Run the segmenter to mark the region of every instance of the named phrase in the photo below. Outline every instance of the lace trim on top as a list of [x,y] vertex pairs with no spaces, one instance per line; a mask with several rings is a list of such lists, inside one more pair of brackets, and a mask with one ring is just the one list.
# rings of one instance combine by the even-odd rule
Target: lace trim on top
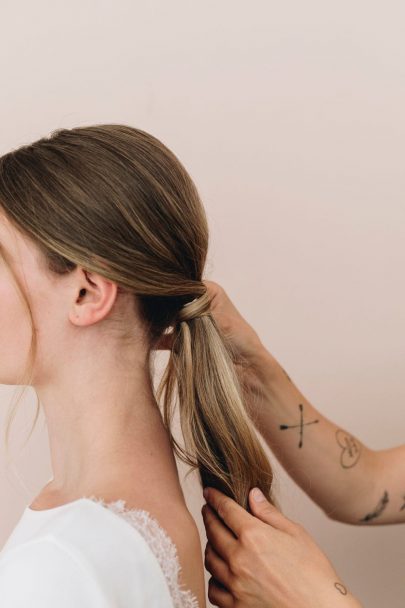
[[102,498],[90,496],[89,499],[107,508],[121,516],[141,534],[151,549],[158,561],[162,571],[166,579],[170,594],[173,601],[174,608],[199,608],[198,600],[190,590],[180,588],[179,575],[181,569],[176,546],[172,540],[160,525],[156,519],[151,516],[149,512],[141,509],[130,509],[125,506],[126,501],[121,499],[111,502],[107,502]]

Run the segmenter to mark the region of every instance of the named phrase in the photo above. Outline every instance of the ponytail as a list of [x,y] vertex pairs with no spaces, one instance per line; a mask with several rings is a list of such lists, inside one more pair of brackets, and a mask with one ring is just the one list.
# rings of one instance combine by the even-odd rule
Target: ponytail
[[[242,388],[233,361],[230,347],[223,337],[209,309],[210,299],[207,290],[199,298],[183,306],[178,315],[173,334],[169,361],[157,390],[158,402],[164,392],[163,407],[164,424],[169,431],[173,450],[183,462],[199,470],[202,486],[215,487],[238,502],[243,508],[248,508],[248,493],[253,486],[259,487],[270,502],[274,504],[271,491],[273,476],[271,467],[244,406]],[[175,388],[178,392],[180,421],[185,447],[180,446],[171,433],[171,424],[175,407]]]

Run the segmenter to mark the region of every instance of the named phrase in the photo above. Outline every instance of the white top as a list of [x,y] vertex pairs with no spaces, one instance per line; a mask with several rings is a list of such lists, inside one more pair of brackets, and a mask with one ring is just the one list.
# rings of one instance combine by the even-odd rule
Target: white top
[[27,506],[0,553],[0,603],[2,608],[198,608],[198,600],[190,591],[180,588],[178,576],[181,569],[175,544],[155,519],[146,511],[138,509],[127,509],[123,500],[106,503],[103,499],[92,496],[81,498],[58,507],[39,511],[31,509]]

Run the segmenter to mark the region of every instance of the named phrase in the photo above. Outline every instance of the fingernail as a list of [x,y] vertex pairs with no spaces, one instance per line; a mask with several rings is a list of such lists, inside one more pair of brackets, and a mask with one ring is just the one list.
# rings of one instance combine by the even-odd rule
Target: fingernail
[[208,495],[208,488],[204,488],[203,493],[204,498],[207,499]]
[[257,502],[261,502],[265,500],[265,497],[259,488],[254,488],[252,493],[253,495],[253,499]]

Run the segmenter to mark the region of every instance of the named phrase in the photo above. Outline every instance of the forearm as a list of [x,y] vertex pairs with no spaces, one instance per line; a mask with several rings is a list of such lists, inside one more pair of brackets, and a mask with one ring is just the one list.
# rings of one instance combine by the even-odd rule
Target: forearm
[[372,508],[382,490],[376,487],[375,464],[375,452],[366,447],[361,441],[329,420],[313,407],[270,353],[263,348],[252,363],[255,373],[249,373],[245,378],[249,396],[251,416],[257,428],[272,451],[292,478],[324,511],[332,519],[354,524],[369,523],[372,519]]

